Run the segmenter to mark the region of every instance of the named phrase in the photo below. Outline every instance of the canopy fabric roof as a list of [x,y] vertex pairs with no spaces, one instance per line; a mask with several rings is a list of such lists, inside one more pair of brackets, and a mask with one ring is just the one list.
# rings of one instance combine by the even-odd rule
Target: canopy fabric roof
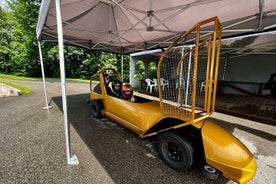
[[[251,55],[276,55],[276,30],[271,32],[260,33],[243,36],[224,39],[221,40],[221,44],[220,55],[222,57],[226,57],[227,55],[228,59],[230,59],[240,57]],[[157,50],[144,51],[131,54],[132,57],[138,57],[142,60],[151,61],[159,61],[160,55],[161,57],[162,51],[159,49],[155,49]],[[182,50],[182,47],[178,47],[181,48]],[[190,45],[185,45],[188,46]]]
[[[64,40],[65,43],[92,49],[112,52],[117,53],[131,53],[148,49],[152,49],[160,47],[165,47],[172,42],[182,33],[186,31],[196,23],[205,19],[217,16],[221,22],[223,27],[223,37],[230,36],[258,31],[265,31],[276,27],[276,0],[169,0],[138,0],[61,0],[61,6]],[[55,0],[43,0],[41,6],[37,29],[37,39],[49,42],[57,42],[57,28],[55,6]],[[211,30],[206,27],[206,33]]]
[[[72,0],[61,0],[61,6],[64,40],[65,44],[70,44],[96,50],[101,50],[116,53],[132,53],[144,50],[168,46],[172,42],[182,33],[188,30],[196,23],[205,19],[217,16],[222,24],[223,28],[223,37],[231,36],[259,31],[266,31],[276,28],[276,0]],[[57,42],[57,26],[55,4],[55,0],[43,0],[41,6],[37,28],[37,39],[50,42]],[[205,30],[207,34],[210,30],[207,26]]]

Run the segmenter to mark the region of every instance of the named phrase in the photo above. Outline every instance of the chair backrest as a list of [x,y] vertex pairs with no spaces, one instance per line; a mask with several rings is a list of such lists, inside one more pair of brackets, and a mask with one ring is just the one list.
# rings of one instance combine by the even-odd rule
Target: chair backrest
[[157,79],[158,78],[153,78],[153,82],[157,85],[158,84]]
[[182,78],[180,80],[180,84],[178,81],[179,79],[176,80],[176,89],[178,87],[178,83],[181,85],[179,87],[183,89],[185,86],[186,81],[184,80],[186,79]]
[[165,85],[169,83],[168,80],[164,79],[165,78],[160,78],[161,85],[164,85],[165,83]]
[[145,79],[145,80],[147,84],[148,85],[152,85],[153,81],[150,79],[149,78]]

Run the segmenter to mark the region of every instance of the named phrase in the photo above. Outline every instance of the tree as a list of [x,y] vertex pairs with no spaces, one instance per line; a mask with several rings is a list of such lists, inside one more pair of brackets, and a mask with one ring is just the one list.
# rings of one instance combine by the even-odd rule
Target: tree
[[11,63],[9,63],[11,57],[10,55],[11,49],[10,45],[12,40],[12,36],[10,33],[11,28],[12,30],[12,25],[10,22],[11,16],[12,16],[10,12],[7,12],[0,8],[0,49],[0,72],[4,73],[5,72],[10,73],[12,69]]
[[38,49],[36,38],[36,25],[38,14],[40,1],[36,0],[13,0],[9,2],[10,9],[11,7],[13,17],[12,22],[13,26],[11,32],[13,39],[11,43],[11,59],[13,63],[14,70],[18,72],[19,75],[34,76],[38,75],[40,72]]
[[141,79],[145,78],[145,68],[144,63],[140,60],[138,60],[135,65],[135,72],[134,77],[137,79]]
[[150,62],[149,65],[149,78],[157,78],[157,67],[155,62]]
[[[0,8],[0,39],[1,43],[0,48],[0,73],[4,73],[28,76],[36,77],[41,76],[41,73],[38,48],[36,36],[36,28],[38,15],[40,4],[40,0],[9,0],[9,9],[4,10]],[[105,67],[111,67],[116,69],[121,72],[121,55],[92,50],[70,46],[64,46],[65,66],[66,78],[82,78],[89,79],[92,74]],[[58,47],[56,43],[42,43],[43,60],[44,64],[45,73],[47,77],[60,77],[59,66],[59,62]],[[124,81],[128,83],[129,77],[129,55],[124,55],[123,70]]]

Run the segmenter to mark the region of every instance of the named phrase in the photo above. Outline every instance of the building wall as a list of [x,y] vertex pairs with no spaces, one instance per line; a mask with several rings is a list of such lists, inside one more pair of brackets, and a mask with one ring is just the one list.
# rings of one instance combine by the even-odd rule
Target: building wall
[[[269,79],[270,75],[271,74],[276,72],[276,55],[251,55],[247,56],[239,57],[229,59],[224,80],[226,81],[249,82],[253,82],[264,83]],[[242,88],[249,90],[252,92],[256,92],[258,90],[258,86],[247,85],[243,85]],[[222,76],[224,67],[224,61],[222,58],[220,64],[219,80],[222,80]],[[224,92],[227,93],[241,94],[241,93],[234,90],[229,89],[225,89]],[[269,94],[269,91],[265,90],[264,89],[263,94]]]
[[138,87],[140,85],[140,81],[139,80],[134,78],[135,70],[135,63],[138,59],[135,57],[130,56],[130,84],[134,87]]
[[[229,58],[227,66],[224,81],[247,82],[265,83],[269,78],[271,73],[276,73],[276,55],[270,54],[272,55],[254,55],[242,56],[234,58]],[[144,60],[142,61],[147,62],[150,60],[147,58],[141,58],[136,56],[134,57],[130,57],[130,82],[133,86],[138,87],[141,81],[134,79],[135,67],[135,61],[139,59]],[[259,86],[258,85],[238,84],[234,84],[236,86],[249,91],[256,94],[258,90]],[[218,80],[223,80],[224,66],[224,62],[225,62],[224,58],[221,58],[220,63],[219,73]],[[225,93],[243,95],[245,94],[231,88],[224,87],[223,92]],[[268,90],[263,90],[263,95],[267,95],[271,92]]]

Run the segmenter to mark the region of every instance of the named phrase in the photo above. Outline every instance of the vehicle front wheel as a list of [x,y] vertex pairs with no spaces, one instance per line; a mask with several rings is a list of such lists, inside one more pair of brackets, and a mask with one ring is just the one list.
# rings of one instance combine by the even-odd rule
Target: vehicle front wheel
[[101,101],[99,100],[94,100],[92,103],[92,114],[94,118],[98,118],[97,119],[102,117],[101,111],[103,110],[103,105]]
[[194,156],[193,149],[189,141],[184,138],[172,133],[162,133],[158,138],[157,142],[158,146],[158,150],[161,158],[164,162],[176,170],[186,170],[190,169],[192,165],[194,160]]

